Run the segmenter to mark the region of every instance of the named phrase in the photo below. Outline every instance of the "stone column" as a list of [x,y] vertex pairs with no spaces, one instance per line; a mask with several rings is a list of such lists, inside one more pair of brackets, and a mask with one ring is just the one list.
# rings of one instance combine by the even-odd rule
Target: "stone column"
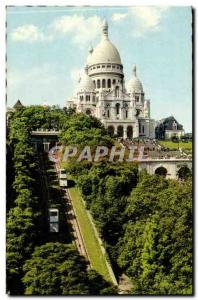
[[115,119],[117,119],[117,116],[116,107],[115,105],[114,110]]
[[133,136],[134,138],[139,137],[139,126],[138,122],[134,124],[136,125],[133,126]]
[[126,139],[127,137],[127,127],[124,127],[123,130],[123,138]]

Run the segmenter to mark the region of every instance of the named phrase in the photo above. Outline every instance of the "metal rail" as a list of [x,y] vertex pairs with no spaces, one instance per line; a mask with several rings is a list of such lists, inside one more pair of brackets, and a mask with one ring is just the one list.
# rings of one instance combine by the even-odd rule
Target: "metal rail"
[[[64,191],[64,198],[70,209],[68,209],[66,213],[68,217],[67,220],[71,225],[73,230],[74,242],[80,254],[85,257],[86,261],[91,265],[91,264],[86,248],[82,233],[81,232],[80,227],[76,214],[75,209],[72,202],[68,189],[63,188],[62,190]],[[60,167],[59,163],[54,164],[57,175],[58,176],[59,171]]]

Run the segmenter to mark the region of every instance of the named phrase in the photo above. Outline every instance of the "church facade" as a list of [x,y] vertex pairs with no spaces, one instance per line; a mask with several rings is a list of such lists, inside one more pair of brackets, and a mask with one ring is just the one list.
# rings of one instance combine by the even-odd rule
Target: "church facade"
[[119,52],[109,39],[108,32],[108,25],[105,19],[102,26],[102,33],[101,42],[97,45],[95,49],[90,48],[83,76],[81,78],[73,98],[67,102],[66,106],[76,108],[76,112],[82,112],[97,117],[104,125],[110,134],[125,138],[135,138],[140,137],[155,138],[155,121],[150,118],[150,101],[145,98],[143,86],[137,75],[136,65],[133,67],[131,80],[130,80],[128,89],[125,88],[125,84],[123,68]]

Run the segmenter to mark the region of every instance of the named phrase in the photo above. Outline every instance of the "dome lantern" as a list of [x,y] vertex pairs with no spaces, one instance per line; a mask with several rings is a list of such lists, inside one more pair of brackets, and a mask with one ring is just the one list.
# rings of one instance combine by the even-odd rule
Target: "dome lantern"
[[91,44],[89,48],[89,53],[92,54],[93,50],[93,48]]
[[108,24],[106,19],[103,20],[102,29],[102,36],[106,39],[108,39]]
[[132,73],[135,78],[136,76],[136,65],[134,65],[132,69]]
[[120,55],[117,49],[114,45],[109,39],[108,34],[108,24],[105,18],[102,25],[102,37],[100,43],[94,48],[92,52],[89,52],[88,61],[88,63],[89,67],[96,64],[102,64],[111,63],[119,65],[122,65]]

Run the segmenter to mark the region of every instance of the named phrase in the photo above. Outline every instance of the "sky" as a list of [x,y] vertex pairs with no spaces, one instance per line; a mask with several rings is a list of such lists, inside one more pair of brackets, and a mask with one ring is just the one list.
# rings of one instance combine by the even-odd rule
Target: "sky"
[[151,99],[151,117],[157,120],[173,115],[184,127],[186,132],[192,132],[192,22],[191,7],[138,6],[134,7],[35,7],[16,6],[7,8],[7,106],[13,106],[19,98],[24,105],[41,104],[46,103],[53,105],[65,106],[66,101],[71,98],[78,84],[79,77],[85,65],[90,46],[94,47],[99,43],[101,36],[101,24],[104,17],[108,20],[109,28],[109,38],[119,51],[124,69],[126,86],[132,75],[132,66],[136,64],[138,77],[142,81],[146,99]]

